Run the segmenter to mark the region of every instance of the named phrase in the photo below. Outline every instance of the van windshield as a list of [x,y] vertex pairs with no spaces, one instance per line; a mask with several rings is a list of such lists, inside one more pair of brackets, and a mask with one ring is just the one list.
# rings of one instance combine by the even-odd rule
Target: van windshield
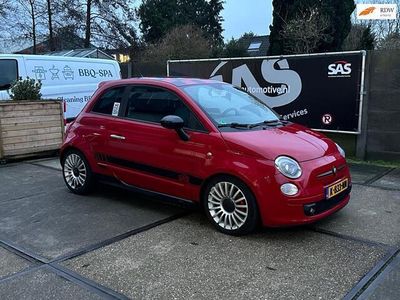
[[6,59],[0,59],[0,71],[1,69],[0,76],[0,90],[6,90],[10,88],[12,82],[18,79],[18,73],[17,62],[16,60]]
[[231,85],[220,83],[215,84],[199,85],[191,85],[183,87],[183,89],[208,115],[218,127],[225,127],[228,125],[245,125],[251,127],[257,124],[272,123],[279,122],[279,116],[265,104],[250,94],[240,89],[236,88]]

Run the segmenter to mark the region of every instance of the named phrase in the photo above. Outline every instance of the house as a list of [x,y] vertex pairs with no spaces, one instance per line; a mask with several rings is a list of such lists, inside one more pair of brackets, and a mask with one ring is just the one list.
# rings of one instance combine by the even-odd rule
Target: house
[[106,53],[99,49],[95,48],[84,48],[82,49],[65,50],[46,53],[45,52],[46,55],[55,56],[78,57],[89,58],[109,59],[114,60],[114,57]]

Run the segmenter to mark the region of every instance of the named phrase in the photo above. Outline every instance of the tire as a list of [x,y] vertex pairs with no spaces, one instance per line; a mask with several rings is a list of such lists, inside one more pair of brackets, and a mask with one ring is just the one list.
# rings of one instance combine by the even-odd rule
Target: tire
[[237,236],[244,235],[254,231],[258,223],[259,217],[258,208],[255,197],[247,186],[242,181],[230,176],[219,176],[208,183],[203,194],[203,205],[208,218],[218,230],[226,234]]
[[76,194],[82,195],[87,194],[91,191],[94,181],[93,175],[90,167],[86,159],[82,153],[76,150],[70,150],[63,156],[62,163],[62,171],[64,180],[67,186],[70,191]]

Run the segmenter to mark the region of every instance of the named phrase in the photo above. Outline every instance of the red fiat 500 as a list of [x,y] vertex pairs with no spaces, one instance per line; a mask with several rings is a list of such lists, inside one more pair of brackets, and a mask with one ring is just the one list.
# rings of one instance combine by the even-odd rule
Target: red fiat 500
[[182,200],[201,203],[210,221],[222,232],[237,235],[251,232],[260,220],[264,226],[283,226],[310,223],[336,212],[348,203],[351,186],[351,181],[344,151],[335,143],[323,135],[301,126],[280,119],[278,115],[262,102],[242,90],[225,83],[210,80],[141,78],[106,82],[101,85],[84,109],[67,129],[65,141],[61,150],[61,161],[66,185],[73,193],[82,194],[89,192],[95,180],[110,180],[124,186]]

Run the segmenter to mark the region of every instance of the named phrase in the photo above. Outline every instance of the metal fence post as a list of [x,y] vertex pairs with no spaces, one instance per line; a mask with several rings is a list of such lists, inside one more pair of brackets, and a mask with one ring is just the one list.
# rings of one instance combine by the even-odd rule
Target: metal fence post
[[127,68],[128,66],[128,77],[126,78],[132,78],[132,74],[133,64],[132,62],[129,62]]
[[370,81],[371,77],[370,74],[370,70],[371,60],[373,55],[373,51],[368,51],[366,57],[365,67],[364,74],[364,79],[363,100],[361,104],[360,102],[362,112],[361,123],[361,133],[357,136],[356,145],[356,157],[359,159],[365,160],[366,158],[368,127],[368,105],[370,93]]

